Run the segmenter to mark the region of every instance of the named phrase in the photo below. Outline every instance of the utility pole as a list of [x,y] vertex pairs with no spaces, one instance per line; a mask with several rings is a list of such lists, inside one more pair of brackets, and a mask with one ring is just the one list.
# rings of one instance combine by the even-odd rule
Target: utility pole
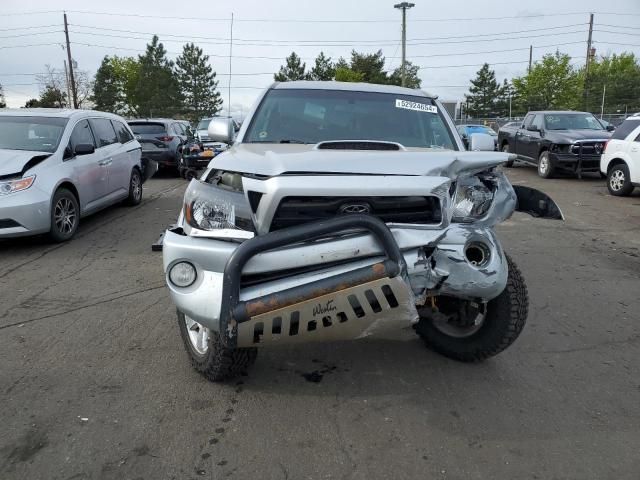
[[592,12],[590,16],[588,36],[587,44],[587,48],[585,70],[585,75],[583,91],[583,95],[585,110],[589,109],[587,103],[588,101],[588,87],[589,67],[591,58],[592,46],[592,38],[593,28],[594,14]]
[[533,47],[534,46],[530,45],[529,56],[528,73],[530,73],[532,65],[532,61]]
[[66,46],[67,54],[69,65],[69,75],[71,86],[72,98],[73,102],[73,106],[76,110],[78,108],[76,87],[74,78],[72,57],[70,47],[68,27],[66,11],[64,14],[64,28],[66,40]]
[[232,11],[231,15],[230,28],[230,39],[229,68],[228,91],[228,112],[230,118],[231,116],[231,92],[232,70],[232,58],[233,36],[233,25],[234,15]]
[[401,76],[401,86],[405,87],[406,83],[406,10],[411,8],[416,5],[413,3],[403,2],[395,5],[394,4],[394,8],[402,10],[402,53]]
[[73,98],[71,96],[71,89],[70,87],[71,83],[69,79],[69,75],[67,65],[67,61],[63,60],[64,65],[65,77],[67,94],[67,98],[69,99]]

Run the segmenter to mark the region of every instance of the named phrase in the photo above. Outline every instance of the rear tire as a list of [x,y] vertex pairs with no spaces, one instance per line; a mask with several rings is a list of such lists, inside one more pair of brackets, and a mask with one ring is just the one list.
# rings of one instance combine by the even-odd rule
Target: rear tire
[[54,194],[51,205],[51,227],[48,236],[54,242],[58,243],[68,241],[74,236],[79,224],[80,216],[80,211],[78,201],[73,193],[69,190],[65,188],[60,188]]
[[627,165],[623,163],[615,165],[609,169],[607,176],[607,187],[610,194],[616,196],[626,196],[630,195],[634,188],[633,184],[631,183],[629,170]]
[[[502,146],[502,152],[505,153],[509,153],[509,145],[510,144],[506,143]],[[514,163],[514,160],[507,160],[509,161],[505,162],[505,167],[509,168],[513,167]]]
[[553,176],[555,169],[553,164],[549,156],[549,151],[544,151],[540,153],[538,164],[538,173],[541,178],[549,179]]
[[528,297],[526,285],[521,273],[515,263],[507,256],[509,273],[506,288],[500,295],[487,303],[483,319],[479,327],[475,326],[467,327],[469,334],[455,335],[446,333],[431,318],[421,317],[416,327],[416,332],[429,348],[447,357],[464,362],[477,362],[482,361],[499,353],[512,344],[520,334],[525,325],[528,313]]
[[134,168],[131,175],[130,179],[129,190],[129,194],[126,200],[126,204],[130,206],[135,206],[140,204],[142,200],[143,193],[142,182],[142,177],[140,171],[136,168]]
[[219,334],[194,321],[178,310],[177,315],[181,336],[194,368],[212,382],[218,382],[233,378],[245,372],[255,362],[257,355],[257,348],[230,348],[222,344]]

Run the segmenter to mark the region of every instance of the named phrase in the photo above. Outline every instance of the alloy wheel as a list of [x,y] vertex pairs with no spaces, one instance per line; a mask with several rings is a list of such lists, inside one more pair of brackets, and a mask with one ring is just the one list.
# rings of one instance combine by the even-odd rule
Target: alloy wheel
[[542,156],[539,161],[539,169],[542,174],[546,174],[549,166],[548,162],[548,158],[546,156]]
[[55,206],[54,213],[54,220],[58,231],[63,234],[66,235],[70,234],[74,230],[77,219],[77,214],[76,209],[72,201],[67,198],[60,198]]
[[611,173],[609,182],[610,186],[613,191],[620,191],[623,187],[625,183],[625,176],[623,170],[616,169]]
[[140,199],[142,195],[142,185],[140,175],[137,174],[133,174],[131,180],[131,188],[133,195],[133,197],[136,201]]
[[208,351],[209,329],[189,317],[185,314],[184,319],[186,325],[190,343],[192,347],[198,354],[205,355]]

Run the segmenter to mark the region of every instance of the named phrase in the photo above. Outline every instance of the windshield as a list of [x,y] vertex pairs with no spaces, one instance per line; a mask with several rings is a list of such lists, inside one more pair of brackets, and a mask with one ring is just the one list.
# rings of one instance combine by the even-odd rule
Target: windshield
[[58,146],[68,120],[68,118],[25,116],[0,116],[0,149],[35,151],[51,153],[55,152]]
[[325,141],[340,140],[368,140],[396,142],[408,147],[456,149],[455,142],[442,116],[432,99],[423,97],[382,93],[334,90],[298,89],[274,89],[267,93],[252,120],[244,139],[247,143],[303,143],[314,144]]
[[547,114],[545,117],[546,130],[553,130],[584,129],[589,130],[602,130],[604,129],[601,123],[591,114]]
[[466,127],[468,134],[477,133],[481,133],[488,134],[492,136],[497,136],[497,133],[491,128],[486,126],[480,125],[468,125],[470,126],[466,126]]
[[197,126],[197,130],[206,130],[211,120],[212,119],[204,119],[200,121]]

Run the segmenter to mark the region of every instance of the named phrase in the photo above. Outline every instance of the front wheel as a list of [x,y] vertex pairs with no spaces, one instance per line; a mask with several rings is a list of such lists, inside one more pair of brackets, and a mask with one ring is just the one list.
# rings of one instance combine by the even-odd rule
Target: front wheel
[[[505,153],[509,153],[509,145],[510,144],[506,143],[502,146],[502,152]],[[509,168],[513,167],[514,163],[514,160],[509,160],[505,163],[505,167]]]
[[194,368],[208,379],[215,382],[226,380],[244,373],[255,361],[257,354],[257,348],[229,348],[223,344],[218,333],[211,330],[179,311],[177,313],[179,327],[182,338]]
[[478,362],[498,354],[514,342],[521,332],[526,322],[528,311],[528,298],[527,289],[521,273],[515,263],[507,255],[508,269],[508,278],[505,290],[497,297],[485,304],[481,304],[447,297],[437,297],[436,302],[437,312],[421,312],[416,331],[428,347],[447,357],[464,362]]
[[78,202],[74,194],[66,188],[60,188],[55,193],[52,200],[51,221],[51,227],[49,233],[49,238],[55,242],[63,242],[71,239],[74,235],[78,227],[80,218],[80,211]]
[[540,177],[547,179],[552,177],[555,169],[549,155],[549,151],[544,151],[539,155],[538,168],[538,173]]
[[634,188],[633,184],[631,183],[629,170],[627,164],[617,164],[610,168],[607,177],[607,187],[610,194],[616,196],[626,196],[630,195]]

